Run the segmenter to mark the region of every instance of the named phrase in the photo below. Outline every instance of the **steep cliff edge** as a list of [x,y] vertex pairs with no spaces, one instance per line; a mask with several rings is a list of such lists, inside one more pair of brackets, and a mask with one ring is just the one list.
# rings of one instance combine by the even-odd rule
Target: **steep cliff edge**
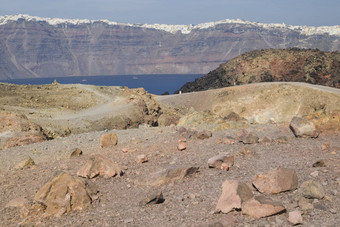
[[89,75],[161,74],[206,73],[214,69],[220,64],[241,54],[253,50],[260,49],[298,47],[305,48],[318,48],[325,51],[331,51],[340,50],[340,37],[339,26],[323,27],[289,26],[282,24],[263,24],[238,20],[227,20],[196,25],[146,25],[126,24],[101,20],[95,21],[42,18],[25,15],[0,17],[0,79]]
[[206,90],[214,88],[228,87],[235,85],[262,82],[289,81],[304,82],[340,88],[340,52],[325,52],[317,50],[305,50],[294,48],[289,49],[283,49],[279,50],[275,49],[261,50],[252,51],[241,55],[221,65],[216,69],[210,72],[206,75],[184,85],[179,89],[183,92],[188,92]]

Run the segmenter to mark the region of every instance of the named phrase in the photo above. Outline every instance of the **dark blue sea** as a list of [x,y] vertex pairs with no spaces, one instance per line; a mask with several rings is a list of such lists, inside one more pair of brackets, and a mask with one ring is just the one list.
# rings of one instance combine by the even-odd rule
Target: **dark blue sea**
[[84,76],[62,77],[38,78],[4,80],[0,82],[10,83],[17,84],[29,84],[34,85],[51,84],[55,80],[61,84],[84,84],[102,86],[126,86],[129,88],[138,88],[142,87],[150,93],[159,95],[168,92],[172,94],[187,82],[193,81],[197,78],[203,76],[203,74],[162,74],[158,75],[152,74],[153,75],[125,75],[103,76]]

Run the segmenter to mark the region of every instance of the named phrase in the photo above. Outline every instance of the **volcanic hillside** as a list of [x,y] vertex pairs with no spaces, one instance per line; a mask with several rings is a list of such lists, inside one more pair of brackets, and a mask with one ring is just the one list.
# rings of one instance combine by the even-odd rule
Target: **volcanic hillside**
[[210,72],[206,75],[191,82],[187,83],[179,89],[183,92],[187,92],[198,91],[231,86],[236,85],[260,82],[290,81],[299,82],[304,82],[340,88],[340,52],[325,52],[316,50],[292,48],[290,49],[280,49],[256,50],[241,55],[221,65],[216,69]]

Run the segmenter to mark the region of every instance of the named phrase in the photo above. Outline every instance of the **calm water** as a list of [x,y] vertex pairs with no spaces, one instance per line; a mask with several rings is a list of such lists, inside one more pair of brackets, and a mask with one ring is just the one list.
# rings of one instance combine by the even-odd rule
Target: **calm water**
[[192,81],[199,77],[203,76],[203,74],[163,74],[159,75],[125,75],[103,76],[87,76],[65,77],[38,78],[24,79],[17,79],[2,81],[1,82],[11,83],[18,84],[30,84],[34,85],[51,84],[55,79],[58,83],[65,84],[78,84],[76,83],[85,84],[103,86],[126,86],[130,88],[138,88],[142,87],[150,93],[155,94],[161,94],[167,91],[171,94],[177,90],[183,85],[187,82]]

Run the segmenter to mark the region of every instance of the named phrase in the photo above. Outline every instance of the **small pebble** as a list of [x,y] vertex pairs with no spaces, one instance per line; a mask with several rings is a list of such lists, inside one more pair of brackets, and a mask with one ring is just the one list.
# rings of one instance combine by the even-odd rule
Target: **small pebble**
[[329,209],[330,213],[335,214],[338,212],[334,209],[330,209],[330,211]]
[[319,172],[317,171],[315,171],[310,174],[312,177],[317,177],[319,174]]

